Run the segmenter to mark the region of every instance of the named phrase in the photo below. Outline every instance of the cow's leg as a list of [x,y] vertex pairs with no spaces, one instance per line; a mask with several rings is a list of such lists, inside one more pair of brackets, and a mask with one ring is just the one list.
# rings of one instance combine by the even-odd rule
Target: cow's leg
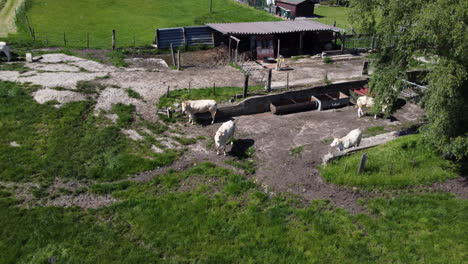
[[377,114],[374,115],[374,120],[378,119],[377,118]]
[[210,124],[214,124],[215,120],[216,112],[218,111],[214,110],[216,111],[211,112],[212,119],[212,123]]
[[194,124],[194,116],[191,112],[189,115],[189,122],[192,124]]
[[360,106],[358,109],[358,117],[360,118],[362,114],[362,109]]

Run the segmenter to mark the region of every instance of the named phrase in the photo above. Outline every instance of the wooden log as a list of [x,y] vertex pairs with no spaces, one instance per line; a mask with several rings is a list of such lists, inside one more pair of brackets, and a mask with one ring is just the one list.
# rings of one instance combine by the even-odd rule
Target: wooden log
[[112,50],[115,50],[116,44],[116,40],[115,29],[113,29],[112,32]]
[[365,152],[362,156],[358,170],[358,174],[362,174],[363,173],[365,169],[365,165],[367,160],[368,154],[366,153]]
[[243,98],[246,98],[248,93],[248,89],[249,75],[247,74],[246,73],[245,78],[243,92]]

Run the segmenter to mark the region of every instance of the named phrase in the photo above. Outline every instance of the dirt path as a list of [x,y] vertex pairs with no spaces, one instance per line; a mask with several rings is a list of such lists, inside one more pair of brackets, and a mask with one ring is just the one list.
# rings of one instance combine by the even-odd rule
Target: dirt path
[[0,12],[0,37],[6,37],[11,33],[16,33],[17,31],[15,21],[16,9],[22,4],[23,0],[7,0],[7,2],[5,6]]

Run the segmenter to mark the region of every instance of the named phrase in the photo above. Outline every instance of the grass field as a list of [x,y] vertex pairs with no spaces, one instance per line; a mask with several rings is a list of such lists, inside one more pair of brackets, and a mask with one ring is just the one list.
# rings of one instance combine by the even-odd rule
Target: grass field
[[[156,144],[149,136],[142,143],[136,143],[120,133],[120,128],[135,126],[133,118],[134,106],[115,105],[113,111],[120,116],[116,124],[101,125],[110,122],[103,118],[94,116],[94,104],[90,101],[76,102],[67,104],[58,110],[52,104],[40,105],[28,94],[36,88],[5,82],[0,82],[0,159],[0,181],[15,181],[50,180],[56,177],[83,179],[110,180],[122,178],[135,173],[148,170],[169,164],[179,156],[178,152],[169,149],[162,153],[153,153],[150,149],[151,144]],[[153,124],[150,128],[157,134],[165,129],[163,125]],[[92,86],[84,84],[77,88],[83,92],[92,93]],[[17,147],[9,146],[14,141],[21,145]]]
[[[36,33],[37,40],[45,41],[47,36],[50,45],[63,45],[63,33],[66,33],[68,46],[75,46],[86,47],[86,34],[90,33],[90,47],[110,47],[111,30],[115,29],[117,33],[117,46],[129,46],[133,44],[133,36],[138,46],[149,45],[153,42],[156,28],[162,28],[201,25],[211,22],[233,22],[266,21],[278,20],[266,13],[238,3],[232,0],[213,0],[213,14],[209,15],[209,0],[182,0],[178,1],[160,0],[121,0],[117,1],[111,0],[82,0],[78,1],[70,0],[32,0],[32,6],[27,13],[30,22]],[[26,31],[23,27],[22,36],[28,36]]]
[[[93,210],[53,207],[18,208],[8,189],[0,189],[0,263],[47,263],[54,259],[56,263],[211,263],[402,263],[418,262],[447,263],[462,263],[468,250],[466,240],[468,202],[446,195],[403,196],[390,199],[376,199],[365,202],[370,214],[351,215],[340,209],[336,209],[322,201],[316,201],[305,207],[296,207],[294,200],[278,197],[270,198],[253,183],[243,177],[208,163],[203,163],[181,172],[171,171],[146,183],[120,183],[113,186],[97,186],[92,189],[98,193],[112,193],[122,201],[107,208]],[[191,186],[191,190],[186,189],[187,184]]]
[[348,15],[350,8],[344,7],[333,7],[325,5],[316,6],[314,10],[315,15],[319,17],[313,20],[324,24],[333,25],[336,20],[336,26],[345,30],[349,32],[352,25],[348,19]]
[[[338,184],[361,187],[369,189],[376,188],[386,189],[397,188],[401,188],[423,184],[429,184],[448,179],[457,177],[456,168],[454,164],[447,160],[444,160],[424,143],[420,135],[413,135],[400,138],[383,145],[367,150],[360,151],[353,155],[337,159],[333,161],[325,167],[321,169],[322,176],[329,181]],[[366,165],[366,171],[362,174],[358,174],[357,170],[363,153],[368,153],[368,159]]]

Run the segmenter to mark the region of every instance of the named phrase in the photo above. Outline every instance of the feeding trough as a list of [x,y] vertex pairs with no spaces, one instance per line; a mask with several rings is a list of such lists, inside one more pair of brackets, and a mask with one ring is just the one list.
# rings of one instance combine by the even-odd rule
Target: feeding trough
[[312,96],[313,100],[314,98],[318,103],[318,110],[321,111],[327,109],[340,107],[344,106],[349,105],[350,97],[347,95],[341,92],[330,92],[332,93],[320,94],[322,95]]
[[289,98],[282,99],[274,103],[270,103],[270,109],[271,113],[276,114],[276,115],[289,113],[302,111],[309,110],[317,109],[318,105],[319,105],[316,99],[312,97],[308,97],[310,98],[293,99]]

